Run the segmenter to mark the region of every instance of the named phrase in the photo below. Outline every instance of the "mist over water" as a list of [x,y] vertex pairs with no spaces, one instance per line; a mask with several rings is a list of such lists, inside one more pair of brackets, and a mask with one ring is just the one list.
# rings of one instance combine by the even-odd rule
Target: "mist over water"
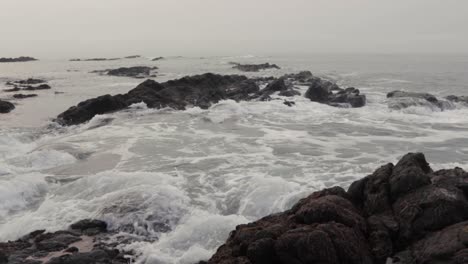
[[[44,60],[22,64],[0,64],[0,90],[7,80],[34,77],[47,79],[54,90],[41,92],[38,97],[16,102],[16,110],[0,118],[0,241],[19,238],[31,231],[45,228],[50,231],[66,228],[70,223],[86,218],[95,218],[107,221],[112,229],[146,238],[127,246],[141,253],[140,263],[190,263],[210,257],[235,226],[290,208],[298,200],[316,190],[336,185],[346,187],[353,181],[370,173],[380,165],[395,161],[408,152],[424,152],[433,169],[449,168],[457,166],[467,169],[468,151],[468,107],[459,106],[448,111],[424,107],[412,107],[402,110],[388,109],[386,93],[395,90],[428,92],[438,96],[468,95],[468,55],[336,55],[294,56],[261,56],[247,55],[234,57],[170,57],[154,63],[145,57],[133,60],[98,62],[71,62],[64,60]],[[264,102],[245,102],[223,101],[206,110],[193,108],[183,111],[149,109],[143,104],[133,105],[129,110],[94,117],[89,123],[70,127],[51,125],[51,118],[80,101],[101,95],[123,93],[135,87],[141,80],[118,77],[101,76],[88,72],[121,66],[146,65],[159,67],[157,82],[205,72],[240,74],[229,65],[231,61],[256,63],[269,62],[278,64],[283,69],[262,71],[248,76],[276,76],[308,69],[316,75],[336,82],[341,86],[358,88],[367,95],[368,103],[364,108],[336,108],[312,102],[302,96],[292,98],[296,105],[288,108],[280,99]],[[9,94],[0,92],[0,98],[7,98]],[[308,87],[300,87],[303,94]]]

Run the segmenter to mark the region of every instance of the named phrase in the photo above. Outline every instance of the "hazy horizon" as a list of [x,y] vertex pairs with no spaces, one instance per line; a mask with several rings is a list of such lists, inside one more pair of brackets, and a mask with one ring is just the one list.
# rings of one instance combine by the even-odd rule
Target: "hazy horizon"
[[199,56],[256,54],[260,55],[289,54],[462,54],[468,54],[468,3],[455,0],[417,0],[407,1],[399,0],[388,2],[369,0],[351,0],[346,2],[335,0],[306,0],[276,1],[258,0],[254,2],[243,0],[234,2],[225,0],[181,0],[177,1],[161,0],[145,0],[125,1],[121,0],[79,1],[45,0],[34,2],[26,0],[0,1],[0,31],[4,37],[0,46],[0,57],[32,56],[57,58],[80,57],[115,57],[138,54],[149,56]]

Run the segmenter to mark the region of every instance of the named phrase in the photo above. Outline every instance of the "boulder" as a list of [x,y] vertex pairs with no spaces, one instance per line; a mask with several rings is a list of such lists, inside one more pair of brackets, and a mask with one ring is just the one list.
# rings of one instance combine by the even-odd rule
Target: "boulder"
[[15,110],[15,106],[11,103],[7,101],[0,100],[0,113],[8,113],[12,111],[14,108]]
[[235,66],[231,67],[234,69],[237,69],[241,71],[248,72],[257,72],[261,70],[272,69],[280,69],[279,65],[267,63],[259,64],[242,64],[230,62]]
[[238,226],[231,234],[225,244],[221,246],[208,262],[209,264],[222,263],[243,263],[247,264],[268,263],[278,264],[335,263],[373,263],[377,264],[392,263],[412,263],[416,264],[437,263],[467,263],[468,257],[468,173],[459,168],[448,170],[433,171],[422,153],[409,153],[401,158],[396,165],[390,163],[379,168],[372,174],[351,184],[347,192],[338,187],[323,190],[315,193],[301,200],[289,210],[266,217],[252,223]]
[[365,106],[366,102],[366,96],[361,94],[360,93],[359,89],[352,87],[344,89],[339,88],[336,84],[316,77],[310,79],[310,85],[305,95],[305,97],[310,99],[312,101],[337,107],[351,107],[356,108]]

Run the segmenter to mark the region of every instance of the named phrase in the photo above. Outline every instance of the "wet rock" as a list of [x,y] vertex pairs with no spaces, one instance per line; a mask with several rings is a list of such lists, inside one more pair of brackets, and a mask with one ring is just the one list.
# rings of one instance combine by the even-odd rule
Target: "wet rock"
[[14,93],[13,98],[18,99],[23,99],[28,98],[35,97],[39,96],[36,94],[15,94]]
[[272,69],[280,69],[279,65],[267,63],[259,64],[241,64],[232,62],[230,63],[234,65],[233,68],[236,69],[246,72],[257,72],[261,70]]
[[126,59],[130,59],[141,58],[141,56],[139,55],[133,55],[124,57]]
[[106,232],[107,230],[107,223],[103,221],[90,219],[85,219],[71,225],[70,228],[71,230],[75,230],[87,235],[95,235],[99,233]]
[[236,227],[224,245],[220,247],[208,263],[244,263],[248,264],[265,263],[283,264],[290,263],[302,264],[311,263],[369,263],[382,264],[386,263],[415,264],[438,263],[465,263],[468,258],[468,202],[467,197],[468,173],[459,168],[433,172],[422,153],[408,153],[396,165],[388,164],[379,168],[372,174],[352,184],[347,192],[338,187],[323,190],[301,200],[288,211],[268,216],[255,222]]
[[38,60],[32,57],[22,56],[23,57],[11,58],[0,58],[0,63],[17,62],[23,62],[34,61]]
[[46,81],[42,79],[28,78],[29,79],[14,81],[10,81],[5,84],[9,85],[31,85],[45,83]]
[[103,114],[115,111],[120,110],[128,106],[125,99],[122,95],[113,96],[109,95],[105,95],[95,98],[91,99],[81,102],[76,106],[70,108],[58,116],[59,123],[67,125],[74,125],[82,123],[90,120],[94,116],[99,114]]
[[451,102],[460,103],[468,104],[468,96],[460,96],[450,95],[444,98]]
[[291,107],[295,105],[295,102],[294,101],[290,101],[284,100],[283,104],[287,105],[287,106]]
[[428,107],[432,109],[443,110],[451,109],[455,108],[453,103],[455,99],[453,97],[449,97],[454,100],[447,100],[439,99],[435,96],[431,94],[427,93],[410,92],[402,91],[393,91],[387,94],[387,98],[389,98],[389,108],[398,110],[414,106],[419,106]]
[[0,113],[8,113],[12,111],[14,108],[15,110],[15,106],[11,103],[7,101],[0,100]]
[[116,264],[118,263],[127,264],[128,260],[124,258],[116,252],[108,250],[95,250],[91,252],[81,253],[77,253],[70,255],[69,254],[58,257],[53,258],[46,264],[91,264],[112,263]]
[[72,125],[82,123],[89,120],[97,114],[102,114],[123,109],[132,104],[143,102],[150,108],[160,108],[169,107],[180,110],[190,106],[195,106],[206,109],[213,104],[223,100],[230,99],[238,101],[243,100],[251,100],[253,95],[259,90],[258,86],[253,82],[248,80],[245,76],[231,75],[224,76],[215,74],[207,73],[207,74],[191,76],[163,83],[159,83],[152,80],[148,80],[142,83],[126,94],[113,96],[107,95],[85,101],[59,115],[57,119],[58,122],[65,125]]
[[153,58],[152,61],[157,61],[162,60],[165,58],[163,57],[155,57],[157,58]]
[[366,96],[361,94],[359,90],[352,87],[344,89],[339,88],[336,84],[316,77],[309,80],[311,84],[305,95],[305,97],[310,99],[312,101],[337,107],[351,107],[356,108],[365,106],[366,102]]

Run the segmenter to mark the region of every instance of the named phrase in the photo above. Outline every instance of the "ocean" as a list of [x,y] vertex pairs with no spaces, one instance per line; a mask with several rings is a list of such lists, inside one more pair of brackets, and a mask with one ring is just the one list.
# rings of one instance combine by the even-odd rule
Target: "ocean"
[[[38,97],[14,101],[16,108],[12,113],[0,115],[0,241],[16,239],[36,229],[60,230],[81,219],[94,218],[109,222],[110,228],[139,241],[124,246],[140,253],[139,263],[176,263],[191,264],[198,260],[208,259],[236,226],[291,207],[298,200],[319,189],[334,186],[348,187],[351,182],[369,174],[381,165],[396,161],[407,152],[423,152],[434,169],[458,167],[468,169],[468,107],[461,106],[445,111],[427,106],[411,107],[399,110],[389,109],[386,94],[394,90],[425,92],[441,97],[449,95],[468,95],[468,55],[338,55],[267,56],[167,57],[163,60],[151,61],[150,57],[97,62],[75,62],[43,59],[37,62],[0,64],[0,90],[6,89],[5,81],[32,77],[47,79],[53,90],[37,91]],[[51,121],[57,115],[80,101],[101,95],[125,93],[144,80],[121,77],[100,76],[90,71],[127,66],[159,66],[157,81],[164,81],[201,73],[244,74],[231,68],[230,61],[245,63],[276,63],[281,69],[245,74],[251,76],[275,76],[309,70],[315,75],[336,82],[343,87],[355,86],[368,97],[364,108],[337,108],[313,102],[300,95],[292,98],[296,105],[288,108],[280,99],[264,102],[248,102],[222,101],[208,109],[191,108],[184,111],[148,109],[143,103],[133,105],[129,110],[94,117],[89,123],[64,128]],[[10,93],[0,92],[0,98],[9,99]],[[300,87],[304,94],[308,87]]]

